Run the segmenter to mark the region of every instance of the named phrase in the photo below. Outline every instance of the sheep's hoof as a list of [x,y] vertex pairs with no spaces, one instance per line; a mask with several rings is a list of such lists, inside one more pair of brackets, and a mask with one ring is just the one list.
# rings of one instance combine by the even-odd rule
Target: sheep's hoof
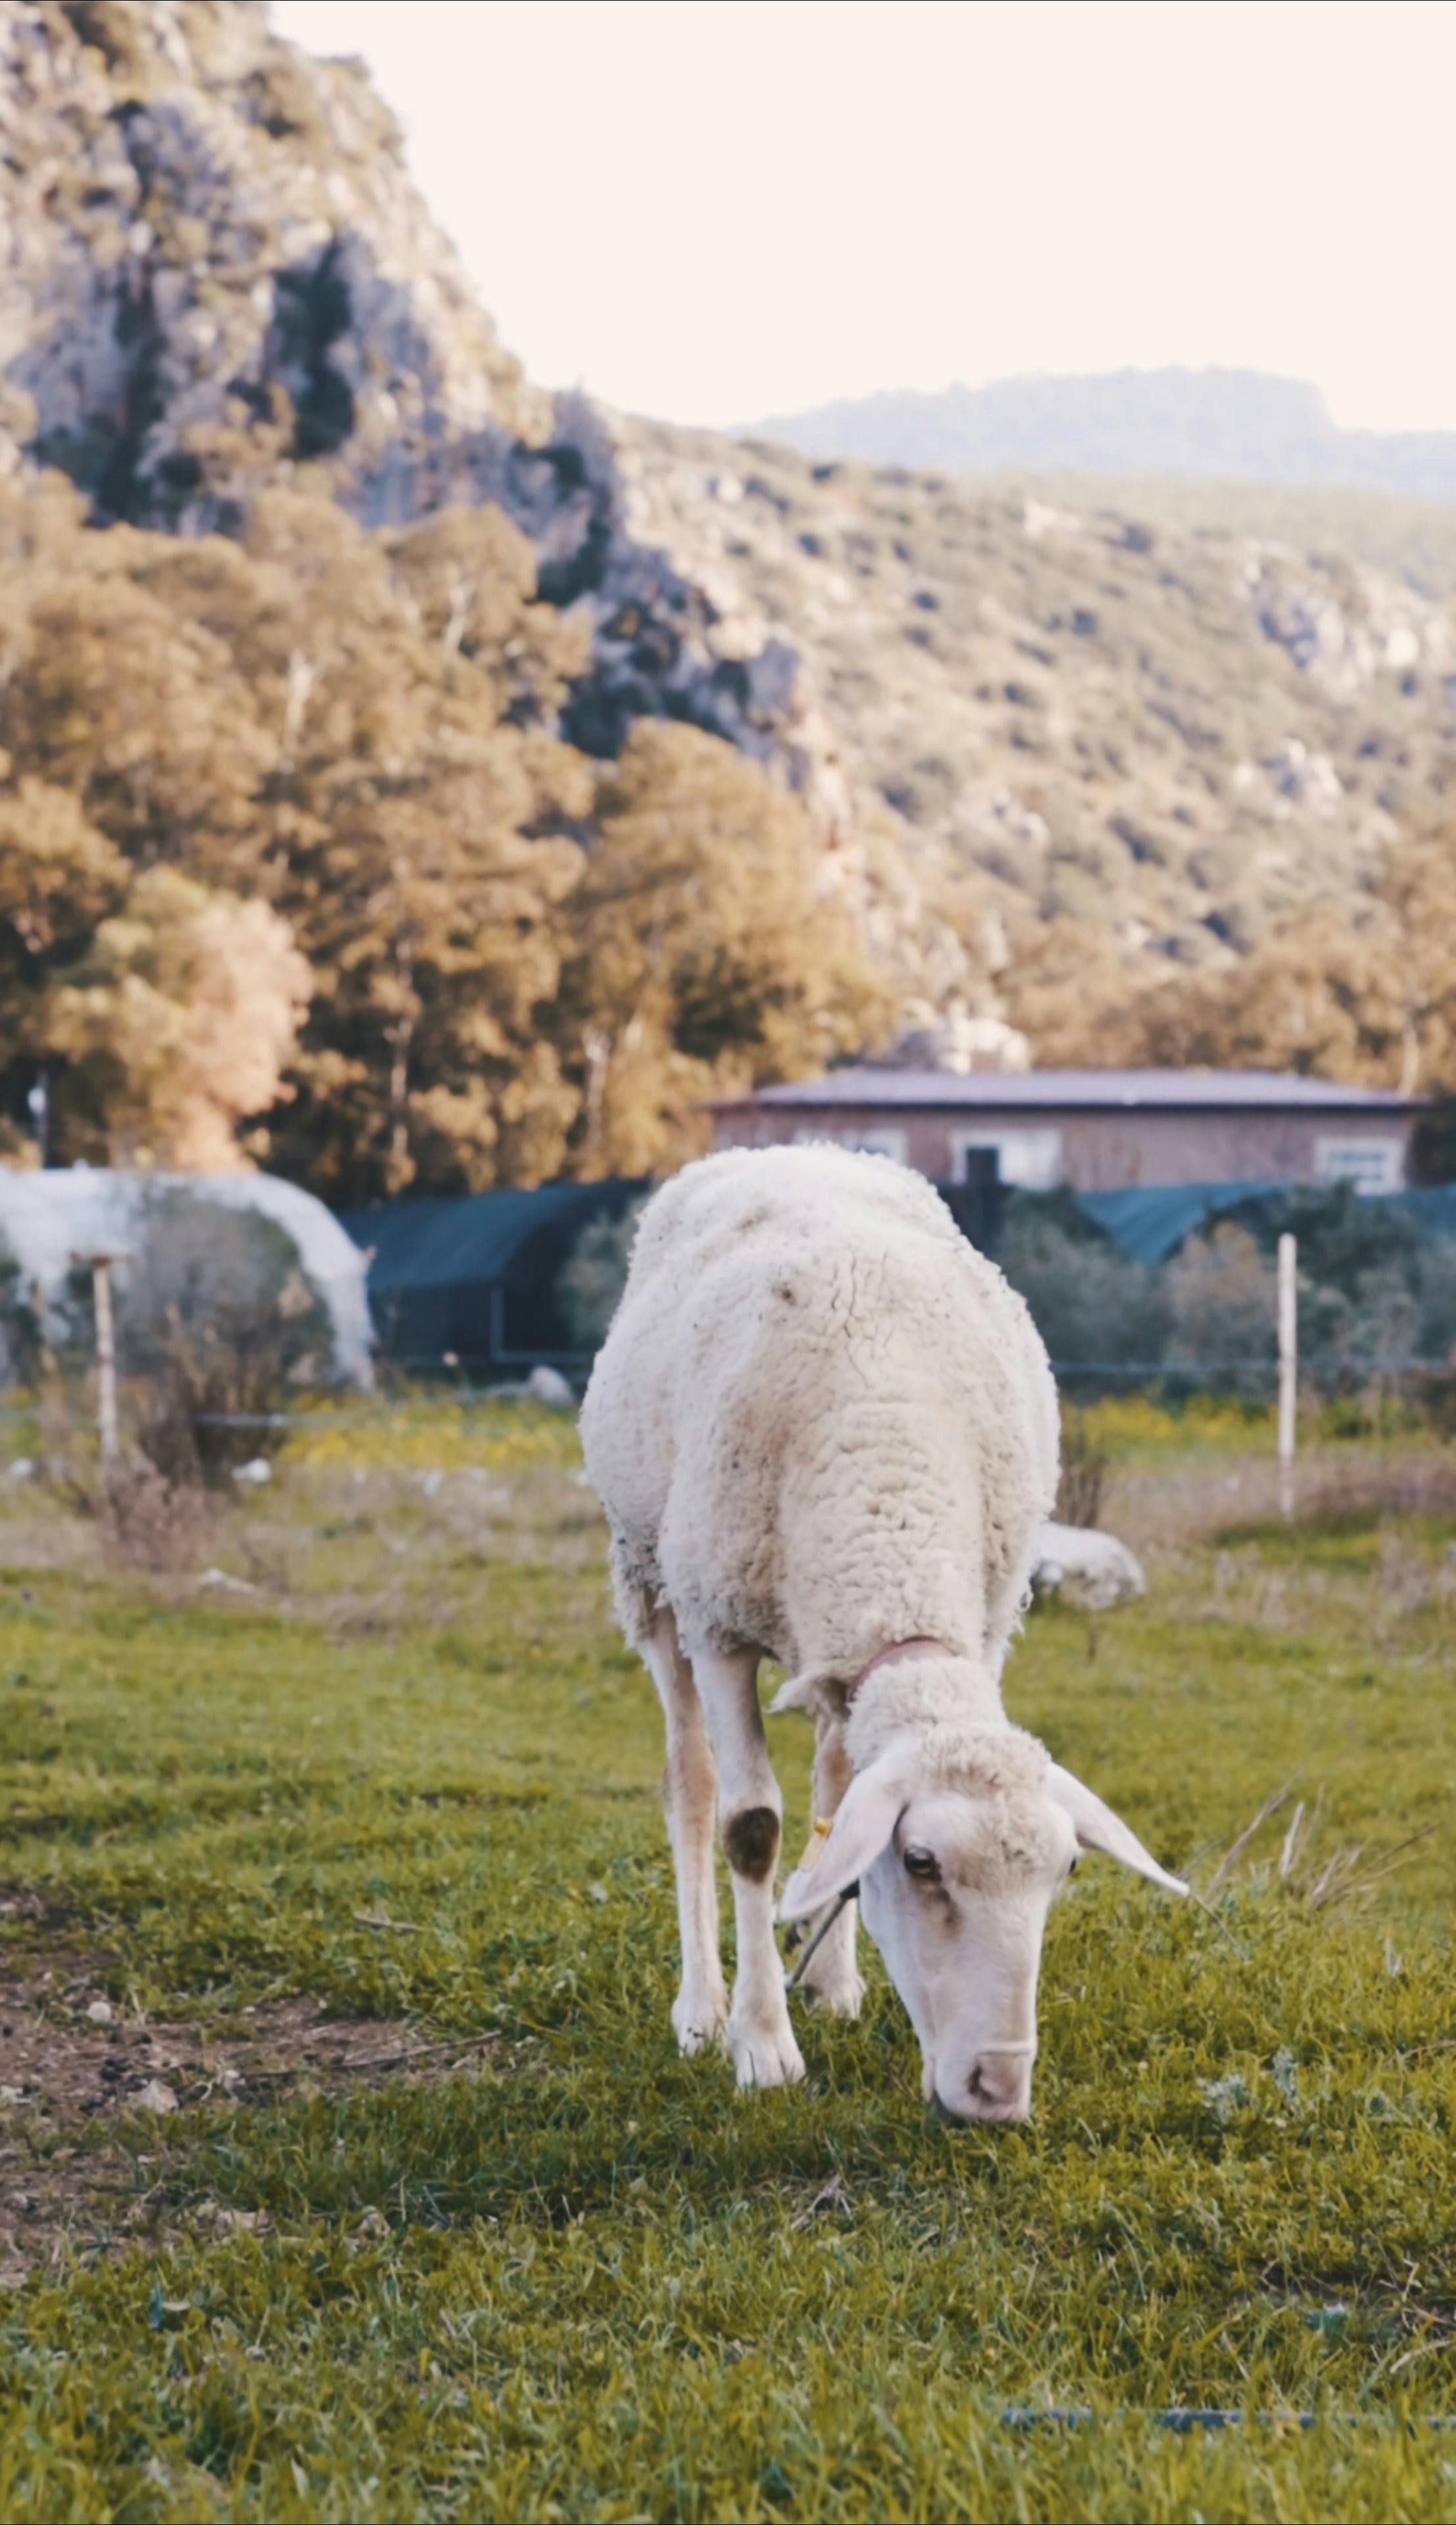
[[815,1978],[812,1964],[801,1985],[807,1998],[824,2013],[849,2019],[858,2018],[867,1986],[853,1965],[825,1974],[822,1980]]
[[729,2024],[727,2038],[740,2087],[776,2087],[801,2080],[804,2075],[804,2063],[787,2018],[781,2026]]
[[722,2042],[728,2010],[725,1993],[715,1997],[680,1992],[671,2008],[670,2016],[681,2055],[690,2056]]

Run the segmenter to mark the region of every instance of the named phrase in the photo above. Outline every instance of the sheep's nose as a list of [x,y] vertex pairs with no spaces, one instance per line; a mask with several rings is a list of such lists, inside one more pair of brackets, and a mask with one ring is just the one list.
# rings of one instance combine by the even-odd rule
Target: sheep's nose
[[1013,2121],[1025,2118],[1030,2108],[1032,2059],[1025,2052],[999,2052],[993,2050],[983,2052],[974,2062],[967,2083],[967,2113],[970,2118],[992,2121]]

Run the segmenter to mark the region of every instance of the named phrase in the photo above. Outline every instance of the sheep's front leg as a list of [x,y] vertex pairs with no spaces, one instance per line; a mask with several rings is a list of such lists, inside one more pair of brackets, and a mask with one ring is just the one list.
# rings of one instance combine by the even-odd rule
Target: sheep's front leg
[[662,1702],[666,1727],[666,1760],[662,1784],[663,1802],[675,1869],[681,1949],[681,1984],[670,2012],[681,2052],[692,2055],[721,2034],[729,2010],[718,1946],[718,1909],[714,1850],[715,1767],[699,1695],[670,1611],[661,1612],[641,1649]]
[[719,1812],[734,1893],[738,1965],[726,2034],[741,2085],[774,2086],[803,2077],[803,2064],[790,2022],[783,1972],[774,1933],[774,1876],[781,1836],[782,1795],[768,1758],[756,1689],[757,1658],[752,1655],[705,1651],[694,1655],[693,1669],[719,1771]]
[[[859,2014],[865,1989],[855,1961],[857,1904],[851,1901],[841,1909],[804,1970],[801,1988],[827,2012],[853,2018]],[[843,1720],[822,1714],[816,1720],[816,1741],[812,1774],[811,1828],[820,1820],[832,1821],[852,1777],[852,1767],[845,1745]],[[822,1913],[802,1924],[804,1938],[812,1938]]]

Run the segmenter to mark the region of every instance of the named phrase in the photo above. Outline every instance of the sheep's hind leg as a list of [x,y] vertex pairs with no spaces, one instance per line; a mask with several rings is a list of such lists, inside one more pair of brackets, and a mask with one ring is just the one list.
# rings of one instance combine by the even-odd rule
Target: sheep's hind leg
[[682,1964],[681,1985],[670,2011],[681,2052],[691,2055],[721,2036],[729,2009],[718,1945],[718,1906],[713,1839],[716,1775],[702,1704],[670,1611],[661,1611],[641,1647],[663,1707],[666,1728],[666,1759],[662,1785],[663,1803],[675,1868]]
[[[801,1987],[820,2008],[831,2014],[858,2017],[865,1987],[856,1965],[857,1903],[852,1901],[844,1906],[804,1969]],[[832,1821],[853,1775],[845,1744],[843,1722],[837,1717],[820,1716],[816,1722],[816,1741],[812,1774],[811,1828],[820,1819]],[[803,1937],[812,1938],[823,1913],[803,1923]]]
[[752,1654],[705,1651],[694,1655],[693,1669],[719,1770],[719,1810],[733,1886],[737,1938],[737,1971],[726,2034],[740,2085],[775,2086],[803,2077],[803,2063],[791,2025],[774,1926],[774,1875],[781,1835],[782,1797],[768,1758],[756,1689],[757,1657]]

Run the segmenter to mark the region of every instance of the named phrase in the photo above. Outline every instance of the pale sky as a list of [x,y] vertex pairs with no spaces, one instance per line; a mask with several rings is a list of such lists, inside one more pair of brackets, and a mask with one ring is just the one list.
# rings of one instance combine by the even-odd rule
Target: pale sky
[[406,126],[413,170],[510,345],[541,385],[579,384],[623,409],[716,426],[883,388],[1163,365],[1253,367],[1315,380],[1346,426],[1456,428],[1456,7],[1451,0],[273,0],[272,24],[315,52],[362,54]]

